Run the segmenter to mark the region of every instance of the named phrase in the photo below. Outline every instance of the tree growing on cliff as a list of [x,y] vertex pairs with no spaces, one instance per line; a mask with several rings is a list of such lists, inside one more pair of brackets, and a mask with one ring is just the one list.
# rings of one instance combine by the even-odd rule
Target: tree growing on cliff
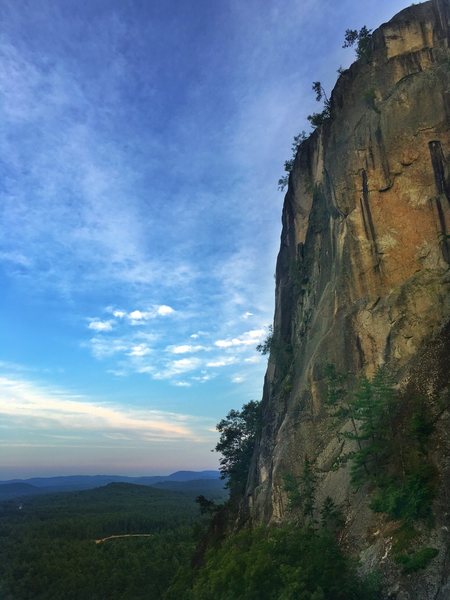
[[365,26],[363,26],[360,30],[346,29],[343,48],[351,47],[356,44],[356,53],[357,59],[363,58],[369,61],[372,48],[372,31]]
[[292,154],[291,158],[284,163],[284,169],[287,174],[282,177],[278,180],[278,190],[283,191],[288,184],[289,179],[289,175],[292,170],[294,163],[294,161],[301,143],[306,140],[308,136],[305,131],[301,131],[298,135],[294,136],[293,141],[291,146]]
[[352,483],[357,486],[367,482],[373,487],[373,498],[370,507],[377,512],[384,512],[392,518],[410,525],[417,520],[430,519],[432,502],[435,494],[437,482],[436,470],[428,454],[428,443],[434,429],[434,424],[423,399],[399,395],[390,374],[383,368],[378,369],[372,379],[360,378],[355,392],[349,391],[346,377],[338,373],[332,365],[327,365],[326,370],[328,393],[327,404],[333,408],[333,415],[339,418],[350,418],[352,429],[340,433],[340,437],[356,441],[357,448],[340,456],[334,467],[338,468],[351,461]]
[[321,125],[330,118],[331,114],[331,104],[323,86],[320,81],[315,81],[317,82],[313,82],[312,88],[316,95],[316,101],[320,102],[324,99],[324,109],[319,113],[314,113],[308,116],[307,118],[311,125],[315,128]]
[[299,508],[302,514],[310,523],[314,523],[314,515],[317,481],[318,479],[312,461],[305,455],[303,466],[303,471],[300,477],[296,477],[291,474],[286,474],[283,479],[284,481],[284,489],[287,493],[289,510],[294,511]]
[[273,343],[273,327],[271,324],[268,328],[268,333],[264,341],[256,346],[256,350],[262,354],[262,355],[266,355],[269,354],[272,349]]
[[246,483],[251,459],[257,435],[260,429],[261,417],[261,409],[260,402],[252,401],[243,406],[241,411],[232,410],[217,424],[216,429],[221,433],[220,438],[215,450],[223,455],[220,461],[220,470],[222,479],[226,479],[232,497],[241,494]]

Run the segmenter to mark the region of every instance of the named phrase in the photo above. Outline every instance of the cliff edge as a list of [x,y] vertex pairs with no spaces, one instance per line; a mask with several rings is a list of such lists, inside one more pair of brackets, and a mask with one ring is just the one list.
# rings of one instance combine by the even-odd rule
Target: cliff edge
[[[317,502],[329,496],[345,510],[344,542],[357,553],[366,569],[381,569],[393,598],[425,600],[450,598],[449,529],[450,464],[448,391],[450,246],[449,241],[450,207],[450,1],[435,0],[405,9],[373,33],[370,59],[360,59],[341,75],[331,95],[331,117],[299,146],[283,207],[281,243],[276,270],[276,302],[273,336],[262,401],[263,426],[251,467],[242,516],[253,521],[278,522],[288,517],[287,495],[283,485],[284,474],[300,475],[305,456],[314,463],[318,474]],[[399,393],[423,397],[434,424],[429,453],[439,475],[439,488],[434,503],[435,524],[420,534],[441,552],[425,574],[402,575],[390,557],[392,524],[369,508],[370,488],[351,486],[349,465],[336,470],[331,467],[350,444],[336,434],[349,428],[345,420],[337,425],[325,407],[327,363],[354,378],[364,375],[370,378],[380,365],[385,365],[398,383]]]

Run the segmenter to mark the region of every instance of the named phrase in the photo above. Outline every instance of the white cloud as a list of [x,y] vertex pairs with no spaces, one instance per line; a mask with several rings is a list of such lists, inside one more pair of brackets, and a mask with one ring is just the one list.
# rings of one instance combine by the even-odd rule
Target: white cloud
[[236,363],[236,357],[230,356],[232,357],[224,357],[214,360],[210,361],[205,365],[210,368],[215,368],[227,366]]
[[169,306],[165,305],[157,305],[146,311],[142,311],[137,309],[129,312],[127,316],[130,321],[132,325],[141,324],[151,319],[153,319],[159,316],[168,316],[174,314],[176,311]]
[[116,354],[124,353],[124,354],[128,352],[130,348],[130,343],[125,340],[120,338],[112,339],[106,339],[103,337],[94,337],[89,340],[89,344],[91,351],[95,358],[102,359],[110,357]]
[[110,336],[106,337],[100,335],[92,337],[88,342],[81,345],[90,347],[91,352],[95,358],[100,360],[113,357],[121,354],[127,363],[120,365],[120,371],[133,369],[136,370],[134,360],[142,357],[148,354],[152,351],[152,346],[159,338],[158,334],[137,330],[133,330],[130,335],[118,336],[119,337]]
[[198,331],[198,332],[191,334],[190,337],[192,339],[198,339],[199,337],[203,337],[208,335],[208,333],[204,331]]
[[135,370],[139,373],[142,374],[147,374],[152,375],[154,374],[156,370],[154,366],[152,365],[137,365]]
[[134,346],[133,345],[128,354],[128,355],[134,357],[140,357],[148,355],[151,351],[151,349],[145,344],[138,344]]
[[196,352],[208,350],[208,348],[204,346],[200,345],[195,345],[183,344],[185,345],[172,346],[168,346],[167,350],[173,354],[177,354],[196,353]]
[[185,358],[176,360],[166,363],[165,367],[161,370],[153,374],[154,379],[170,379],[178,375],[193,371],[201,367],[202,361],[195,357],[190,358]]
[[165,305],[161,305],[156,309],[156,313],[161,316],[165,316],[173,314],[175,311],[172,307]]
[[217,374],[203,372],[203,374],[199,376],[195,376],[191,377],[192,380],[201,383],[205,383],[215,378]]
[[245,380],[245,378],[241,375],[236,375],[231,378],[232,383],[234,383],[239,384],[244,382]]
[[246,312],[242,315],[242,317],[245,321],[246,320],[251,317],[255,315],[251,312],[248,311]]
[[201,363],[200,359],[194,358],[185,358],[183,359],[176,360],[171,363],[171,364],[174,368],[178,370],[183,371],[191,370],[198,367]]
[[140,321],[141,320],[145,320],[151,317],[151,313],[145,312],[143,312],[139,310],[134,310],[128,314],[128,318],[132,320]]
[[113,314],[114,317],[119,318],[123,318],[126,316],[126,312],[122,310],[113,310],[112,314]]
[[91,320],[91,321],[88,326],[89,329],[99,332],[102,332],[111,331],[113,327],[113,325],[111,321],[104,321],[98,320],[94,319],[96,320]]
[[261,356],[254,356],[246,358],[244,360],[245,363],[253,364],[257,364],[261,362]]
[[215,346],[222,348],[227,348],[241,346],[247,346],[256,345],[260,341],[262,341],[267,332],[263,329],[258,329],[245,332],[241,336],[233,338],[218,340],[214,342]]
[[0,410],[3,420],[8,419],[18,425],[32,427],[35,431],[54,432],[56,427],[66,431],[102,431],[109,434],[132,434],[134,438],[173,439],[186,439],[194,441],[198,438],[187,422],[193,422],[195,418],[185,415],[160,411],[121,407],[89,399],[60,390],[41,386],[27,381],[4,377],[0,377]]
[[178,387],[183,387],[187,388],[192,386],[191,385],[189,382],[183,381],[174,381],[173,384],[174,385]]

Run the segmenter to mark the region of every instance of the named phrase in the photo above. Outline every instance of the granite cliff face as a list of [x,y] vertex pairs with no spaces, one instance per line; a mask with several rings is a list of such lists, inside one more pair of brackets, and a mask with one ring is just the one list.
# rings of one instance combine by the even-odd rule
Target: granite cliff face
[[[320,476],[318,499],[329,496],[346,508],[345,540],[357,550],[367,568],[380,567],[391,587],[392,597],[417,599],[450,598],[448,549],[450,476],[449,413],[441,404],[448,387],[449,326],[450,126],[450,5],[448,0],[436,0],[407,8],[374,32],[370,61],[359,60],[340,76],[331,97],[331,118],[301,145],[292,170],[283,209],[281,244],[276,271],[276,302],[273,343],[264,386],[262,434],[253,459],[242,515],[255,521],[276,522],[286,518],[286,497],[282,479],[285,472],[300,474],[305,454],[314,462]],[[440,490],[435,504],[436,526],[426,536],[442,551],[427,575],[400,577],[390,558],[389,523],[368,508],[367,489],[353,490],[347,467],[334,471],[329,468],[344,449],[324,406],[325,391],[324,366],[330,362],[343,372],[371,377],[378,365],[388,365],[404,393],[421,393],[437,425],[432,440],[432,456],[439,472]]]

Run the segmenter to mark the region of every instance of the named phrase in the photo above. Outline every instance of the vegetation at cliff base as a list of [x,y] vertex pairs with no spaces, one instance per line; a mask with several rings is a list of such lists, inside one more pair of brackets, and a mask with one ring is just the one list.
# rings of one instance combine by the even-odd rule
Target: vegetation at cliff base
[[[243,486],[247,479],[252,451],[260,431],[261,409],[259,403],[252,402],[243,406],[241,411],[233,410],[217,425],[222,437],[216,449],[222,453],[222,474],[229,478],[231,497],[225,508],[215,507],[204,498],[198,500],[213,516],[203,553],[197,556],[194,568],[181,567],[165,596],[165,600],[238,600],[375,600],[379,598],[379,583],[375,577],[361,578],[357,572],[357,563],[343,552],[338,543],[338,534],[343,524],[342,514],[331,498],[326,498],[320,512],[320,522],[316,519],[315,502],[317,478],[312,461],[305,456],[301,478],[286,475],[285,479],[292,515],[288,514],[288,522],[281,526],[244,527],[237,533],[226,532],[218,526],[222,514],[222,527],[236,518],[240,506],[235,500],[242,498]],[[300,518],[291,518],[296,510]]]
[[408,574],[426,568],[432,559],[436,557],[439,553],[437,549],[429,547],[424,547],[410,554],[404,554],[396,556],[396,560],[403,568],[403,572]]
[[253,529],[246,528],[235,534],[228,536],[222,543],[211,546],[205,557],[203,566],[196,571],[181,569],[165,596],[166,600],[212,600],[377,600],[380,596],[379,578],[374,575],[362,578],[357,574],[357,563],[343,553],[332,531],[323,526],[319,528],[301,527],[289,523],[278,527],[257,527]]
[[309,528],[302,529],[288,525],[281,527],[260,527],[253,530],[246,529],[230,537],[218,548],[212,548],[207,554],[205,564],[198,574],[190,594],[183,596],[187,600],[229,600],[234,599],[257,600],[366,600],[379,598],[376,594],[377,586],[358,579],[355,566],[342,552],[333,536],[325,530],[315,531]]

